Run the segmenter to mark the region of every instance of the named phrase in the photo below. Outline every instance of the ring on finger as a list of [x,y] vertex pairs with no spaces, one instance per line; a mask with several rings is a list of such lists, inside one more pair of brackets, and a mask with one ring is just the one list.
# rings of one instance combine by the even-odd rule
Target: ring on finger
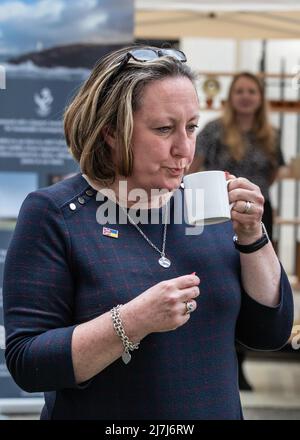
[[194,310],[194,303],[191,301],[187,301],[185,302],[186,312],[184,313],[188,314],[192,313]]
[[249,201],[246,201],[245,203],[245,207],[243,213],[245,214],[249,214],[251,210],[253,202]]

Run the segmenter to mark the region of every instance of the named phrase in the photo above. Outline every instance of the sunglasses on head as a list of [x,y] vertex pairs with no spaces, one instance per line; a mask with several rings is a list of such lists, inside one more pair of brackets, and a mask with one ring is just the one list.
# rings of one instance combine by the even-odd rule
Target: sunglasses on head
[[106,87],[104,94],[106,94],[111,84],[119,74],[125,67],[131,58],[139,62],[143,62],[152,61],[161,57],[168,56],[174,58],[174,59],[183,63],[187,61],[186,55],[181,51],[177,49],[169,48],[137,48],[129,51],[125,54],[123,59],[121,60],[119,65],[114,72],[110,78]]
[[127,62],[132,58],[137,61],[143,62],[150,61],[154,60],[161,57],[168,56],[172,57],[177,60],[183,62],[187,61],[185,54],[181,51],[176,49],[170,48],[137,48],[127,52],[127,53],[121,63]]
[[170,48],[161,48],[163,49],[157,48],[136,48],[138,49],[133,49],[126,53],[115,73],[117,75],[127,64],[132,57],[135,61],[142,62],[152,61],[161,57],[168,56],[173,58],[181,62],[186,62],[187,60],[185,54],[181,51],[176,49]]

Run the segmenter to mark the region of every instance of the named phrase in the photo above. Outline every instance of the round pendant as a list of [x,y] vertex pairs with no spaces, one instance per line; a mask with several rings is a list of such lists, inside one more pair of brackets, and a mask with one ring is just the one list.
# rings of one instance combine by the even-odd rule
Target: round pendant
[[168,258],[164,257],[161,257],[158,261],[161,266],[165,268],[169,268],[171,264],[171,262]]

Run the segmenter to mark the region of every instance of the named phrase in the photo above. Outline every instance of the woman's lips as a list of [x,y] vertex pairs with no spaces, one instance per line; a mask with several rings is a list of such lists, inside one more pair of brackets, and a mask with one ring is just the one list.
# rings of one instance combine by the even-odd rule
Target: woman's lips
[[184,173],[184,169],[182,168],[167,168],[169,172],[172,176],[178,176],[183,174]]

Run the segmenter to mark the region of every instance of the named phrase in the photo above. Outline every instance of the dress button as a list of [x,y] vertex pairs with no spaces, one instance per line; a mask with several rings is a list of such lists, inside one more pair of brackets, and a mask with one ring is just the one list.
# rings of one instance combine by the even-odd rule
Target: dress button
[[85,199],[82,197],[78,197],[78,201],[81,205],[85,204]]
[[69,206],[70,210],[75,211],[77,208],[75,204],[76,203],[70,203]]
[[85,192],[87,196],[92,197],[94,195],[94,191],[90,189],[87,189],[89,190],[85,190],[87,191]]

